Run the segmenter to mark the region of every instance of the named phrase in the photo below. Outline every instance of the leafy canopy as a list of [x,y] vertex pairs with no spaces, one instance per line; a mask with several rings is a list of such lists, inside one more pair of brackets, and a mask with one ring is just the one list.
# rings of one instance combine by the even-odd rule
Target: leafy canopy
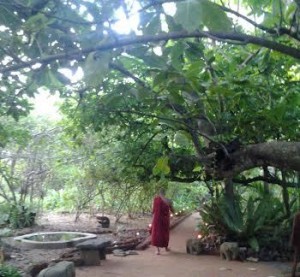
[[[48,0],[38,1],[0,1],[0,38],[3,43],[0,49],[1,98],[0,115],[11,115],[16,119],[27,114],[30,109],[28,98],[33,97],[41,87],[52,92],[59,91],[61,96],[65,98],[64,112],[73,120],[73,133],[85,132],[88,127],[98,131],[110,125],[118,131],[117,139],[129,145],[143,145],[131,157],[131,166],[142,166],[145,175],[167,175],[173,178],[191,181],[203,178],[201,166],[207,159],[209,141],[224,150],[225,143],[237,138],[245,145],[273,140],[298,141],[299,137],[299,46],[299,2],[286,0],[274,1],[228,1],[227,5],[220,1],[199,0],[167,1],[82,1]],[[124,19],[121,24],[128,26],[127,30],[116,30],[120,25],[120,13]],[[203,122],[210,128],[210,132],[199,127]],[[130,25],[138,17],[138,26]]]

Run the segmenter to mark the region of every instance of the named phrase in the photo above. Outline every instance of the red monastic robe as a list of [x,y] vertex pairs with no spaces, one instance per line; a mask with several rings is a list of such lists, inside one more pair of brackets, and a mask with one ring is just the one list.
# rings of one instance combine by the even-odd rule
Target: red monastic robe
[[168,247],[169,241],[170,216],[170,206],[165,199],[163,199],[159,196],[158,196],[154,198],[153,205],[153,214],[151,230],[151,242],[153,246],[160,247]]

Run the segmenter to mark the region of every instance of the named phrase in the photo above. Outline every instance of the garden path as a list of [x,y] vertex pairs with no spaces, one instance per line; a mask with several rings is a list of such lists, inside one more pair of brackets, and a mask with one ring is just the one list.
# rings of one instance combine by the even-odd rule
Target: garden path
[[138,251],[139,255],[131,255],[124,257],[118,257],[111,255],[107,255],[107,260],[101,262],[101,266],[87,267],[80,267],[76,268],[76,277],[109,277],[113,276],[136,277],[229,277],[288,277],[291,264],[287,263],[259,262],[257,263],[233,261],[229,262],[222,260],[217,256],[207,255],[193,256],[186,253],[186,248],[185,244],[187,239],[192,237],[196,225],[196,221],[199,216],[198,214],[192,214],[171,231],[170,247],[172,251],[168,252],[162,251],[161,255],[155,255],[155,250],[152,246],[143,251]]

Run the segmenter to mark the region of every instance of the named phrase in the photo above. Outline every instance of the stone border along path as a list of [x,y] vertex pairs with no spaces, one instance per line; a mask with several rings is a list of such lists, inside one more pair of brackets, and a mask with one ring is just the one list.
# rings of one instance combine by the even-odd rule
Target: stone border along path
[[110,277],[114,276],[135,277],[224,277],[290,277],[291,263],[259,262],[257,263],[221,260],[219,256],[205,255],[195,256],[186,254],[186,246],[185,244],[187,239],[193,237],[196,225],[199,215],[195,213],[186,218],[171,231],[170,242],[171,252],[161,251],[161,255],[155,255],[155,249],[151,246],[142,251],[138,251],[139,255],[129,255],[124,257],[120,257],[111,255],[107,255],[107,259],[100,266],[80,267],[76,267],[76,277]]

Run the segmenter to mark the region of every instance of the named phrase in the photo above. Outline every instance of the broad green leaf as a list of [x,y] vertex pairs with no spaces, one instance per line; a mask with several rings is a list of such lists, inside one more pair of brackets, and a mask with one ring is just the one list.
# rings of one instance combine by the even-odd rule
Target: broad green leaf
[[272,1],[272,12],[274,16],[280,16],[280,15],[282,12],[282,4],[283,4],[281,0],[276,0],[278,1]]
[[188,137],[186,133],[182,131],[178,131],[178,133],[177,131],[174,137],[174,141],[178,146],[183,147],[184,147],[184,148],[189,146],[190,144]]
[[227,17],[226,13],[222,10],[216,4],[211,2],[207,0],[202,0],[203,18],[203,24],[211,31],[230,31],[232,26],[231,20]]
[[263,25],[268,27],[272,27],[276,25],[278,21],[278,19],[271,14],[269,13],[265,13],[263,23]]
[[173,17],[169,15],[165,15],[166,21],[167,25],[168,23],[168,28],[170,32],[174,32],[181,31],[182,29],[181,25],[175,22],[177,21]]
[[182,25],[182,27],[188,31],[194,31],[200,28],[201,29],[200,27],[203,21],[203,17],[202,0],[186,0],[188,1],[178,2],[176,5],[177,10],[174,16],[174,19],[175,23]]
[[220,9],[217,5],[207,0],[189,0],[177,3],[177,9],[176,13],[174,17],[176,23],[180,24],[188,31],[194,31],[202,28],[203,25],[207,27],[211,31],[229,31],[231,28],[231,22],[224,11]]
[[183,44],[179,42],[171,48],[170,57],[171,55],[171,63],[173,67],[179,71],[181,71],[184,63],[183,55],[184,51],[184,46]]
[[159,16],[160,15],[155,13],[154,15],[145,27],[144,26],[143,32],[144,34],[149,35],[153,35],[158,33],[161,32],[161,21]]
[[85,62],[84,69],[84,78],[88,86],[95,87],[101,84],[104,78],[108,72],[109,70],[109,63],[111,59],[111,56],[109,52],[93,52],[88,55],[88,56]]
[[170,168],[168,163],[169,161],[168,157],[160,157],[157,161],[157,162],[153,169],[153,174],[156,175],[162,174],[166,175],[170,173]]
[[203,170],[201,166],[196,166],[193,170],[193,172],[201,172]]
[[297,8],[297,7],[296,3],[293,2],[289,4],[286,10],[285,17],[286,15],[286,18],[290,19],[292,18],[294,13],[296,12]]
[[166,67],[166,61],[164,57],[165,56],[159,56],[157,55],[151,50],[147,47],[143,46],[139,46],[134,48],[133,48],[128,51],[129,54],[138,58],[144,61],[144,63],[148,66],[156,68],[165,69]]
[[197,78],[202,70],[205,69],[205,64],[203,60],[199,60],[194,62],[187,64],[189,65],[185,68],[186,70],[186,76],[189,78]]
[[151,67],[163,69],[166,68],[166,63],[165,59],[161,56],[157,56],[156,54],[152,53],[147,53],[142,59],[144,60],[145,64]]
[[35,80],[37,86],[44,86],[52,88],[62,88],[63,84],[59,81],[53,72],[49,69],[46,69],[48,70],[38,72],[38,73],[33,76]]

